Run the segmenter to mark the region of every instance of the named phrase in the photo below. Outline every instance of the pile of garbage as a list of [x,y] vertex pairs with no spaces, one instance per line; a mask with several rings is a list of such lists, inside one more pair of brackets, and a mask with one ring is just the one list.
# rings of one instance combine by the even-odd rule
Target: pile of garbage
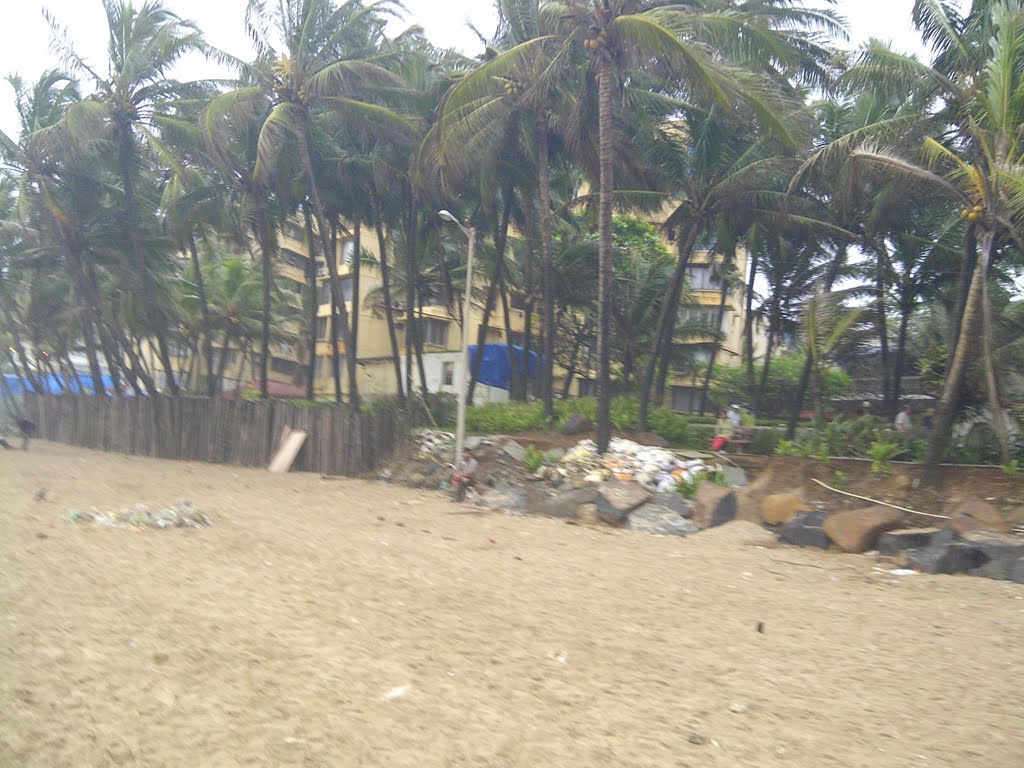
[[415,438],[418,442],[419,453],[422,457],[433,458],[438,458],[446,456],[451,456],[454,449],[455,439],[453,433],[439,430],[422,429],[415,433]]
[[613,479],[625,482],[635,482],[647,489],[660,492],[673,490],[681,482],[695,482],[698,478],[715,473],[719,468],[707,464],[701,459],[684,459],[665,449],[642,445],[627,439],[615,438],[610,441],[608,453],[598,456],[596,443],[589,439],[582,440],[564,454],[559,461],[562,466],[558,472],[564,476],[583,476],[583,481],[595,483]]
[[118,511],[101,511],[91,507],[88,511],[72,510],[67,517],[70,523],[90,523],[113,528],[141,528],[156,529],[208,527],[212,525],[212,521],[188,500],[180,500],[171,507],[157,507],[151,508],[143,504],[136,504]]

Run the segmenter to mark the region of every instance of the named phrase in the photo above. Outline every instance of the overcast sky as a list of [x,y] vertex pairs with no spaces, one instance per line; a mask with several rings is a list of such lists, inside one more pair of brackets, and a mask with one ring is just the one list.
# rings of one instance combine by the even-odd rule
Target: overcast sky
[[[92,63],[102,67],[105,60],[106,28],[100,0],[0,0],[3,11],[0,21],[0,76],[17,72],[29,81],[36,79],[43,70],[55,64],[57,60],[50,50],[50,30],[41,13],[45,6],[67,30],[77,50]],[[409,13],[406,22],[396,25],[396,31],[410,24],[422,24],[431,40],[440,45],[456,47],[469,54],[476,54],[481,46],[466,24],[469,20],[486,35],[493,31],[495,19],[492,0],[404,0]],[[920,51],[920,45],[911,27],[909,14],[912,0],[839,0],[838,10],[849,20],[852,46],[873,36],[889,40],[900,50]],[[251,53],[243,27],[243,11],[247,0],[164,0],[167,6],[181,16],[197,22],[212,45],[245,59]],[[12,104],[14,94],[5,82],[0,84],[0,128],[13,137],[18,132],[18,122]],[[210,64],[196,60],[181,68],[176,75],[184,80],[211,75]]]

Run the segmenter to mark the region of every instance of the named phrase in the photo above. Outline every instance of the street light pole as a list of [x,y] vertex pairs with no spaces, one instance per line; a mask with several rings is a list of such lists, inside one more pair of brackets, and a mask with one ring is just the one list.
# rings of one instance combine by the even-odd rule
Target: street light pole
[[[457,379],[457,413],[455,455],[455,464],[460,463],[465,443],[465,415],[469,373],[469,353],[472,279],[476,232],[474,228],[466,227],[452,214],[446,210],[438,211],[439,217],[446,221],[456,224],[468,240],[467,262],[462,329],[462,339]],[[482,350],[478,350],[478,354],[482,354]]]

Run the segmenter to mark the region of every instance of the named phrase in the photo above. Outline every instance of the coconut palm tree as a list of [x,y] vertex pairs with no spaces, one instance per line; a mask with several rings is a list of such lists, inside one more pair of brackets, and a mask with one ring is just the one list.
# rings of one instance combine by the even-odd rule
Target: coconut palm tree
[[165,163],[173,163],[173,156],[161,140],[159,133],[159,116],[173,108],[174,99],[187,90],[168,77],[169,70],[186,54],[208,50],[197,27],[173,14],[157,0],[150,0],[137,7],[127,0],[102,0],[109,33],[107,73],[100,72],[80,56],[55,17],[46,12],[53,34],[53,45],[70,73],[92,80],[96,90],[92,98],[72,105],[67,115],[74,139],[83,143],[91,142],[105,129],[110,131],[122,199],[121,224],[131,262],[127,266],[137,282],[147,317],[147,323],[155,338],[168,389],[176,395],[179,388],[172,372],[167,340],[168,319],[161,311],[160,290],[153,280],[159,270],[154,263],[153,252],[145,247],[147,218],[152,216],[152,208],[140,190],[140,170],[149,158],[158,158]]

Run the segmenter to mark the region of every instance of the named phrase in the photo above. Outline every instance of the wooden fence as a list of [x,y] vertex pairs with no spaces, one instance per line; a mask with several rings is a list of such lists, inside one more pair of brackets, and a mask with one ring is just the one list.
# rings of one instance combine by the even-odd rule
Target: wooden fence
[[70,396],[25,395],[25,416],[35,422],[39,438],[83,447],[133,455],[258,467],[268,465],[286,428],[305,430],[309,436],[291,468],[295,471],[354,476],[373,469],[388,458],[402,434],[399,418],[394,412],[362,413],[339,407],[302,408],[283,401],[253,401],[198,398]]

